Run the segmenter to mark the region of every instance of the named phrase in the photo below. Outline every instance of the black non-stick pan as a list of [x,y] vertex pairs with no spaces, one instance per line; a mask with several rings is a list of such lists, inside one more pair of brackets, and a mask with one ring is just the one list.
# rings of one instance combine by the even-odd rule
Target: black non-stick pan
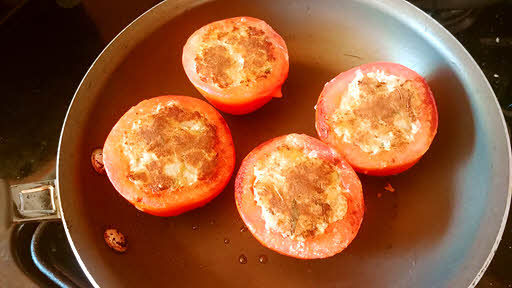
[[[192,1],[179,0],[163,2],[140,17],[119,34],[102,53],[85,76],[74,98],[63,127],[57,164],[56,203],[72,247],[83,269],[94,286],[109,287],[439,287],[474,287],[492,258],[502,234],[510,203],[510,145],[505,124],[493,92],[480,69],[463,47],[443,28],[428,16],[405,1],[334,0],[330,1],[295,0],[267,1]],[[182,47],[190,34],[209,22],[235,16],[253,16],[267,21],[286,40],[290,57],[290,74],[284,86],[283,99],[275,99],[254,113],[241,116],[224,115],[233,134],[238,166],[245,155],[258,144],[273,137],[294,132],[316,136],[314,125],[314,106],[325,83],[339,73],[360,64],[377,61],[399,62],[424,75],[434,93],[439,112],[438,133],[429,151],[417,165],[401,175],[385,178],[361,176],[367,210],[360,232],[352,244],[340,254],[324,260],[299,260],[277,254],[260,245],[244,228],[235,206],[232,180],[221,195],[204,207],[176,217],[164,218],[147,215],[137,210],[118,194],[105,176],[95,173],[90,164],[90,154],[94,149],[102,146],[111,128],[124,112],[143,99],[168,94],[187,95],[201,97],[185,76],[181,63]],[[110,227],[118,228],[129,239],[126,253],[115,253],[104,243],[103,232]],[[392,193],[383,190],[388,181],[397,190]],[[248,263],[240,264],[240,256],[246,257]]]

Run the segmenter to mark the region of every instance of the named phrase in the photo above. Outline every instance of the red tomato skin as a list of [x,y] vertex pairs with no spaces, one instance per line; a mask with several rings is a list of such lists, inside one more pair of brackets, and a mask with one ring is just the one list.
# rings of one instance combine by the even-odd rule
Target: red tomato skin
[[331,224],[327,227],[326,232],[311,239],[307,239],[302,245],[299,241],[283,237],[280,233],[267,230],[264,221],[261,217],[261,208],[255,204],[254,196],[252,190],[252,185],[254,181],[253,166],[259,159],[260,154],[264,154],[272,150],[272,147],[277,147],[288,135],[281,136],[264,142],[251,151],[243,160],[235,180],[235,198],[238,212],[246,225],[256,239],[264,246],[280,254],[300,259],[318,259],[331,257],[343,251],[353,240],[356,236],[362,223],[365,208],[361,183],[357,175],[344,159],[335,151],[317,139],[303,134],[290,134],[300,138],[304,149],[319,151],[320,155],[346,171],[351,175],[348,179],[344,179],[344,183],[350,187],[349,192],[346,196],[348,201],[348,209],[344,219]]
[[[221,20],[205,25],[192,34],[185,45],[183,51],[182,61],[185,72],[189,79],[197,90],[215,107],[224,112],[235,115],[241,115],[250,113],[262,107],[273,98],[281,98],[282,94],[281,87],[288,76],[289,68],[289,59],[287,47],[285,42],[279,34],[272,29],[268,24],[261,20],[256,18],[244,16]],[[191,39],[197,34],[201,34],[209,24],[222,23],[219,25],[229,25],[229,21],[237,21],[244,18],[244,21],[260,28],[265,31],[276,47],[276,64],[270,78],[260,83],[256,83],[252,89],[246,90],[236,87],[221,89],[201,80],[195,69],[195,48],[191,43]]]
[[247,114],[253,112],[257,110],[269,102],[273,98],[282,98],[281,89],[281,85],[271,94],[267,96],[263,97],[256,98],[246,102],[240,103],[227,103],[220,101],[213,95],[204,90],[200,87],[194,85],[199,92],[215,107],[220,110],[227,113],[234,115],[240,115]]
[[[118,193],[138,209],[149,214],[162,217],[175,216],[205,205],[221,193],[230,180],[235,167],[235,151],[229,127],[220,114],[212,107],[202,100],[186,96],[167,95],[152,98],[141,102],[127,111],[115,125],[106,140],[103,150],[105,169],[109,179]],[[217,171],[213,176],[215,181],[197,183],[183,190],[188,196],[187,198],[170,200],[166,199],[149,199],[132,182],[127,179],[127,171],[129,171],[129,162],[124,155],[120,143],[123,131],[131,126],[131,120],[138,119],[134,116],[142,109],[146,112],[159,104],[165,104],[172,100],[183,106],[195,109],[202,112],[217,128],[218,136],[218,146],[219,160]]]
[[[437,132],[438,122],[438,111],[432,91],[424,78],[414,71],[402,65],[396,63],[382,62],[375,62],[362,65],[343,72],[327,83],[320,95],[316,108],[316,117],[315,126],[320,139],[338,150],[350,164],[356,172],[374,176],[388,176],[398,174],[407,170],[416,164],[423,156],[430,146]],[[424,101],[431,110],[429,122],[431,128],[428,132],[427,144],[424,149],[415,155],[409,155],[405,161],[401,161],[385,167],[381,167],[369,165],[363,165],[354,159],[363,152],[355,147],[347,148],[347,146],[342,148],[337,145],[335,138],[332,134],[327,118],[335,109],[332,104],[332,100],[327,98],[326,94],[331,93],[334,85],[339,85],[343,87],[352,80],[357,70],[361,70],[362,72],[375,70],[376,69],[384,70],[393,75],[402,76],[407,79],[413,80],[421,84],[425,92]]]

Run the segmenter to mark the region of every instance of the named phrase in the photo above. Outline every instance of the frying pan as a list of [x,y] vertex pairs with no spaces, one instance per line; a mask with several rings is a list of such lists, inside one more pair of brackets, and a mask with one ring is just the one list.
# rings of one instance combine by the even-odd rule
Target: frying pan
[[[510,204],[511,151],[506,126],[492,90],[474,60],[450,34],[427,15],[405,1],[375,1],[361,0],[333,1],[283,0],[242,1],[224,0],[211,2],[178,0],[160,3],[134,21],[113,40],[90,68],[78,89],[67,114],[60,140],[54,196],[71,246],[89,280],[94,286],[111,287],[416,287],[474,287],[488,265],[501,238]],[[143,99],[166,94],[200,96],[186,78],[180,59],[183,45],[190,34],[203,25],[216,20],[241,15],[253,16],[267,21],[287,41],[290,57],[290,73],[284,87],[282,99],[275,99],[256,112],[242,116],[224,115],[231,129],[237,153],[237,167],[245,155],[258,144],[273,137],[294,132],[315,136],[313,107],[324,84],[340,72],[364,63],[376,61],[398,62],[415,70],[426,78],[434,93],[438,106],[440,119],[438,133],[430,149],[417,165],[401,175],[385,178],[361,176],[365,198],[366,212],[360,232],[352,244],[341,254],[322,260],[299,260],[277,254],[263,247],[244,229],[234,203],[232,180],[223,193],[206,206],[176,217],[162,218],[144,214],[133,207],[116,192],[106,177],[96,174],[91,167],[89,157],[94,148],[101,147],[110,129],[123,113]],[[115,253],[104,244],[103,233],[110,226],[118,229],[128,238],[128,251],[122,254]],[[396,190],[393,194],[382,189],[389,182]],[[257,260],[262,254],[269,260],[265,264]],[[246,257],[248,263],[240,265],[240,256]]]

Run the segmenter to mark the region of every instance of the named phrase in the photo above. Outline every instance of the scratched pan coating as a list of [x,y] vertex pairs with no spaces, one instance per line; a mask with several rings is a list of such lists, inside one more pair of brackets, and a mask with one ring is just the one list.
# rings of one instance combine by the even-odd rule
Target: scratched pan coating
[[[510,147],[506,128],[492,90],[479,68],[459,43],[446,31],[425,14],[404,1],[212,1],[180,1],[162,2],[128,26],[105,50],[87,73],[75,96],[63,129],[58,158],[58,182],[67,235],[83,269],[94,286],[109,287],[450,287],[466,287],[475,285],[488,264],[501,237],[509,205]],[[386,178],[361,176],[366,204],[366,213],[358,236],[344,252],[328,259],[304,261],[282,256],[263,247],[247,232],[240,231],[243,224],[236,210],[233,193],[233,179],[222,194],[206,206],[176,217],[162,218],[147,215],[135,209],[116,192],[107,178],[96,174],[91,167],[89,159],[91,151],[103,143],[110,129],[122,114],[141,100],[164,94],[177,94],[201,97],[187,79],[181,64],[182,47],[190,34],[203,25],[215,20],[242,15],[257,17],[267,21],[287,42],[290,58],[290,74],[284,86],[282,99],[275,99],[254,113],[242,116],[224,115],[232,132],[237,154],[237,169],[244,156],[261,142],[280,135],[295,132],[316,136],[314,125],[314,105],[324,84],[340,72],[367,62],[388,61],[404,64],[424,76],[434,92],[439,111],[439,130],[431,148],[417,165],[403,174]],[[128,252],[115,254],[104,244],[103,231],[112,226],[123,232],[128,240]],[[393,194],[382,189],[388,181],[396,190]],[[268,256],[268,262],[262,265],[258,260],[259,255]],[[247,257],[247,264],[238,263],[241,254]]]

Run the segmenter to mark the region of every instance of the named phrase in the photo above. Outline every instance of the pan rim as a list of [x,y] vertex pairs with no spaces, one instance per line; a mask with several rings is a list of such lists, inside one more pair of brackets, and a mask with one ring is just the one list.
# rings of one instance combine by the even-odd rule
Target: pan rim
[[[384,0],[380,1],[364,0],[352,0],[378,9],[382,13],[386,13],[398,20],[409,19],[413,29],[415,25],[421,25],[429,28],[430,41],[440,42],[444,40],[441,46],[453,53],[458,62],[467,63],[469,70],[477,75],[467,75],[468,79],[478,79],[484,83],[483,89],[494,98],[494,105],[499,110],[500,105],[489,82],[476,62],[470,54],[454,36],[440,24],[430,16],[412,4],[404,0]],[[142,22],[141,20],[161,7],[173,4],[168,1],[162,1],[151,8],[136,18],[120,31],[108,44],[96,58],[87,71],[79,84],[66,113],[63,126],[60,134],[57,154],[56,171],[56,188],[60,190],[60,176],[61,152],[64,135],[70,114],[74,104],[83,84],[100,59],[112,48],[113,44],[123,37],[127,37],[129,29],[136,30],[135,27]],[[506,140],[507,147],[508,171],[508,179],[506,179],[508,188],[505,208],[499,230],[488,256],[468,287],[472,288],[475,287],[482,277],[491,262],[500,243],[505,229],[510,208],[512,189],[512,154],[510,138],[505,119],[503,113],[499,115]],[[80,256],[74,243],[66,221],[63,205],[60,205],[60,211],[65,232],[71,248],[82,270],[91,284],[95,287],[100,287],[88,270]],[[189,3],[188,7],[193,7],[199,4],[212,1],[214,0],[200,0]],[[408,12],[399,16],[397,11],[404,11]],[[137,44],[144,40],[140,40]]]
[[[105,47],[96,58],[91,65],[80,82],[74,94],[65,116],[63,126],[59,140],[59,144],[57,153],[56,174],[56,187],[59,192],[60,190],[60,165],[61,145],[63,140],[65,127],[73,105],[82,85],[87,78],[89,74],[96,64],[102,57],[113,45],[117,39],[125,35],[125,31],[129,29],[140,19],[156,10],[159,6],[163,6],[168,1],[162,1],[149,9],[133,20],[118,33]],[[97,288],[101,287],[88,270],[79,253],[74,243],[66,221],[66,219],[62,205],[59,205],[60,209],[61,217],[66,236],[70,244],[71,249],[80,267],[93,287]]]
[[[435,41],[440,42],[443,35],[445,40],[449,40],[451,42],[444,42],[444,45],[449,47],[453,54],[457,54],[459,58],[467,58],[463,60],[470,61],[470,66],[478,73],[479,78],[484,81],[486,89],[490,91],[495,104],[499,111],[500,105],[488,80],[478,64],[461,43],[444,27],[429,15],[414,5],[404,0],[386,0],[382,1],[360,0],[356,1],[372,4],[378,3],[380,10],[392,14],[395,18],[399,19],[395,11],[403,11],[398,8],[409,9],[410,13],[415,13],[419,17],[423,17],[423,19],[416,19],[416,24],[425,24],[426,28],[428,24],[431,30],[437,29],[437,31],[431,31],[430,33]],[[512,193],[512,150],[509,132],[507,126],[503,113],[498,113],[504,130],[506,140],[509,175],[508,178],[508,188],[505,209],[498,233],[491,249],[486,259],[468,287],[468,288],[475,288],[483,276],[491,262],[500,243],[505,229],[509,213]],[[402,4],[404,7],[397,7]],[[397,5],[394,7],[391,5]]]

